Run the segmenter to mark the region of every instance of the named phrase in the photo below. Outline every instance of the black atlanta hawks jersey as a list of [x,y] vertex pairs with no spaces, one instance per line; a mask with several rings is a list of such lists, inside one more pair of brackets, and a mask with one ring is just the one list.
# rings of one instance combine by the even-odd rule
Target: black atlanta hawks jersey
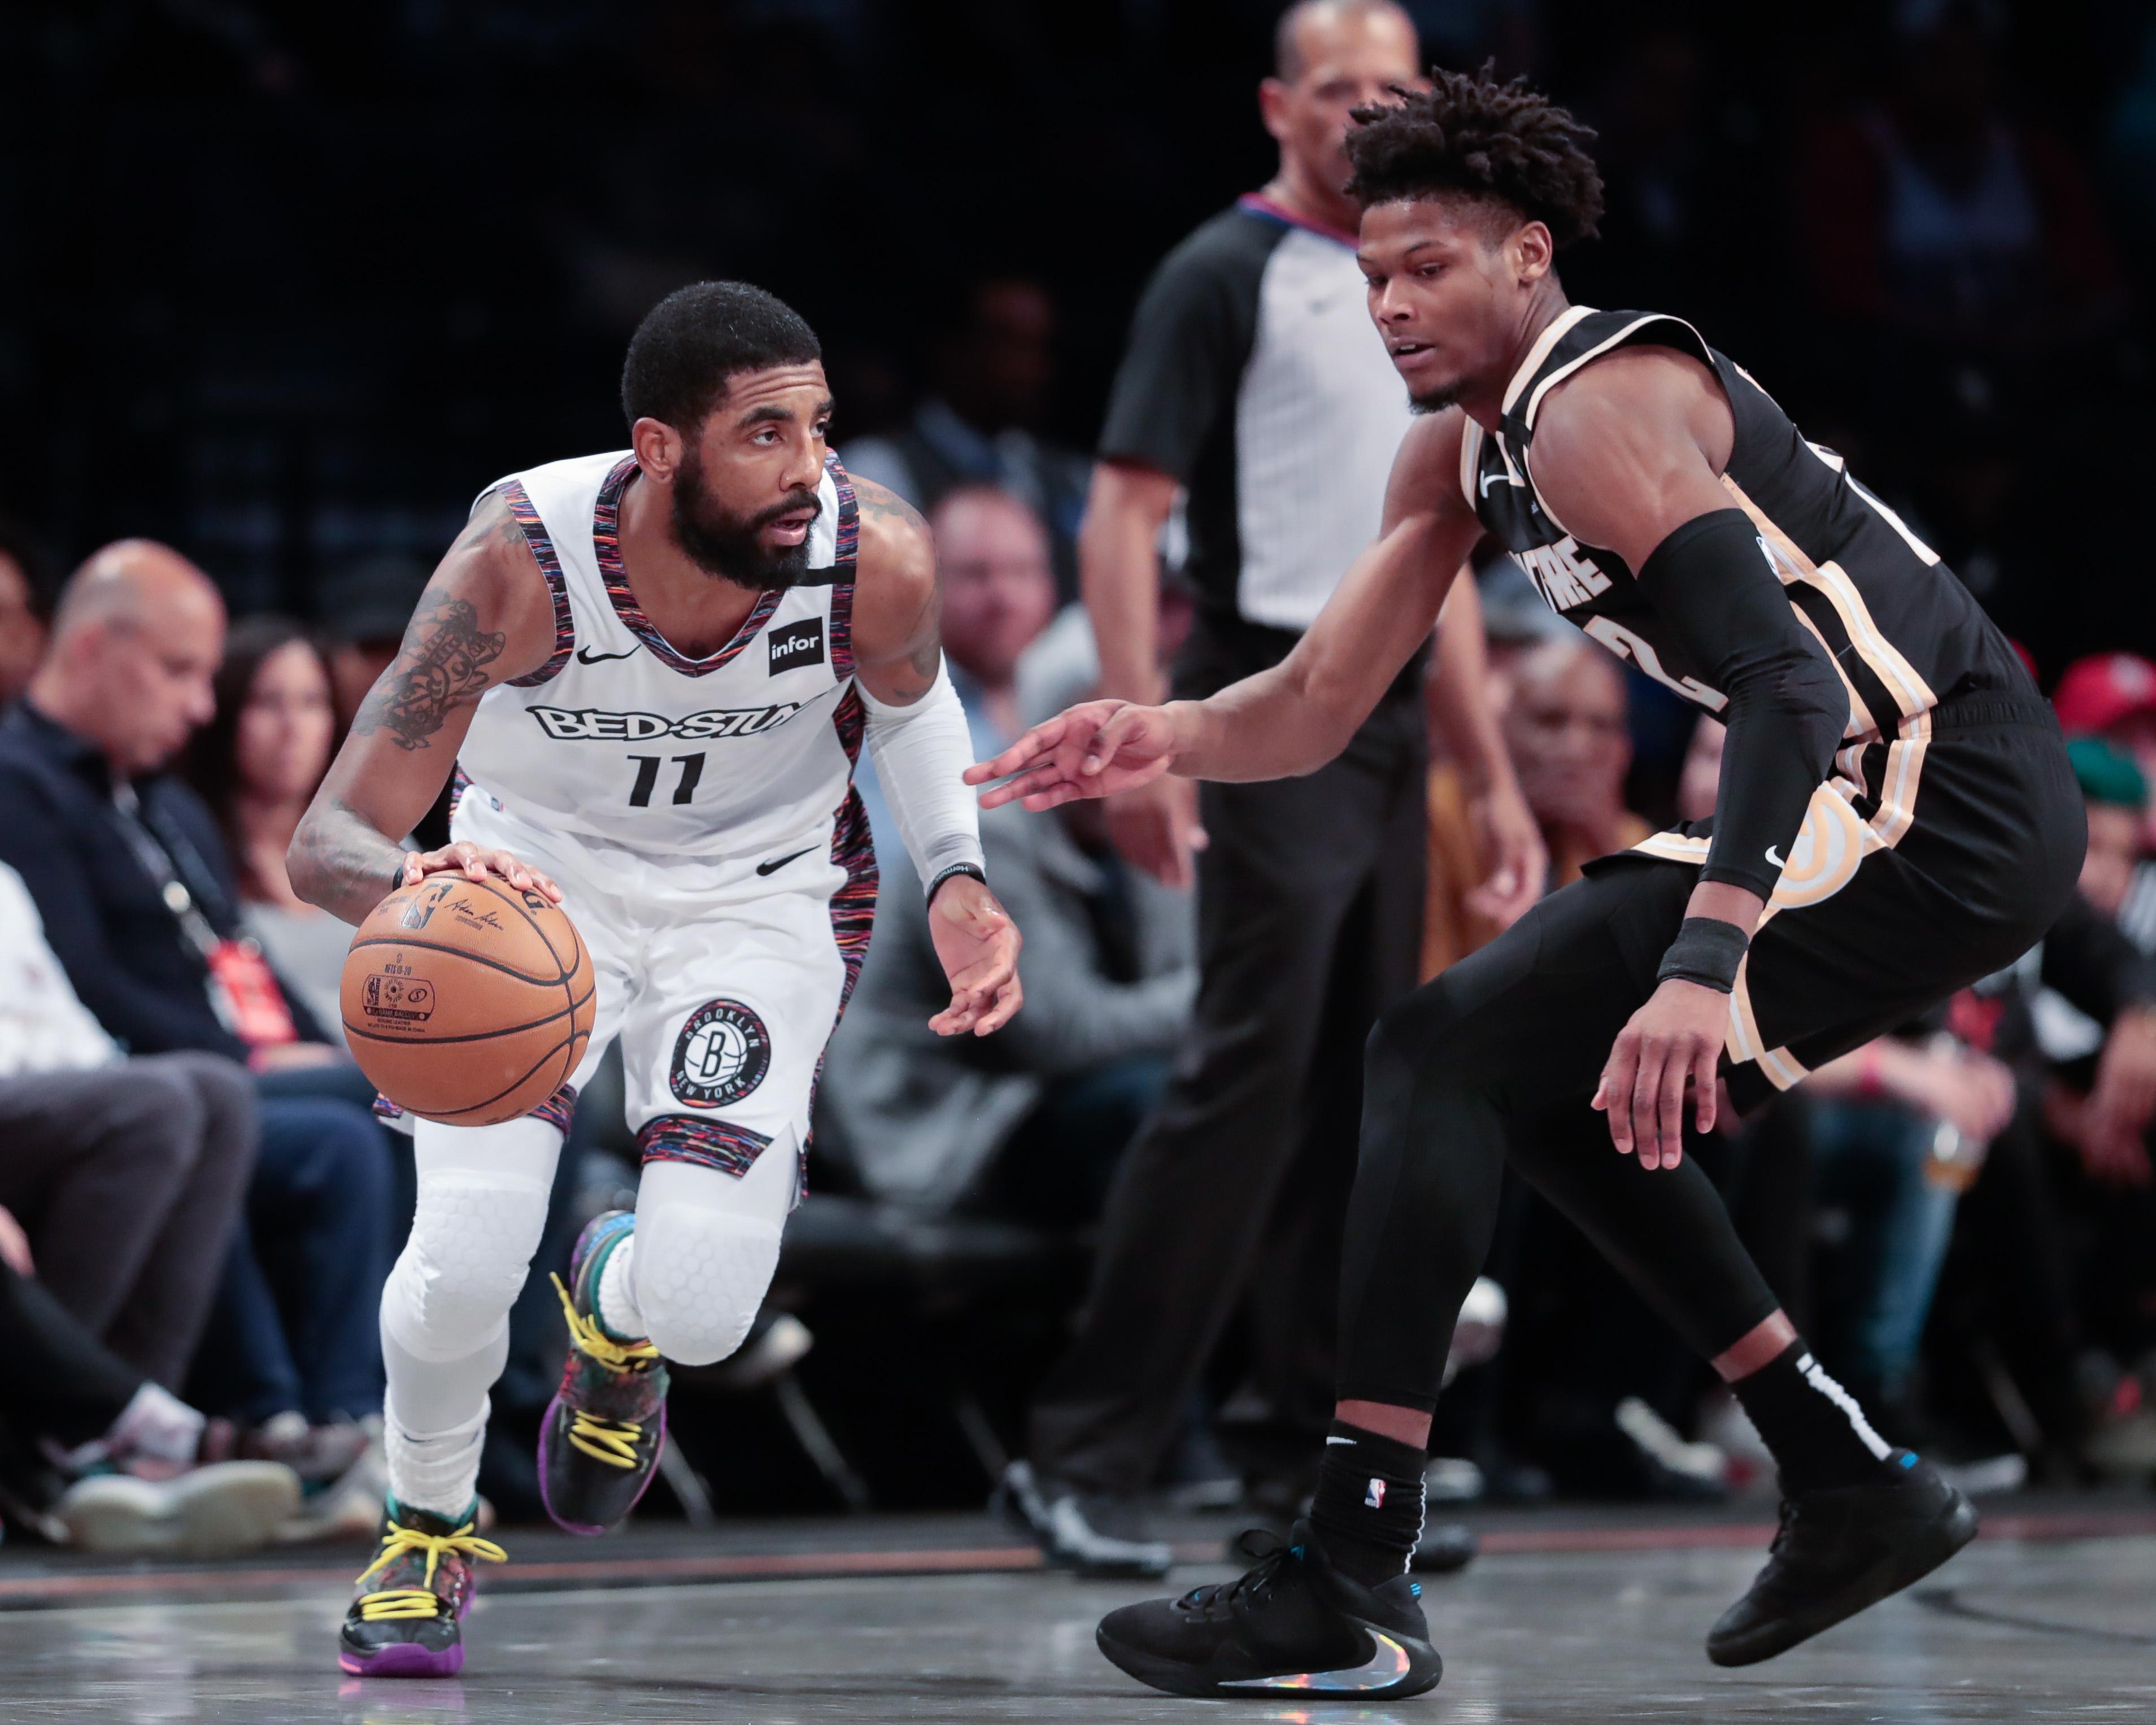
[[1835,768],[1854,811],[1881,841],[1892,845],[1911,820],[1930,712],[1946,699],[1984,691],[2035,694],[2011,647],[1933,550],[1849,473],[1838,454],[1808,441],[1752,377],[1675,316],[1572,307],[1544,331],[1507,386],[1499,429],[1492,435],[1471,420],[1462,439],[1460,484],[1481,522],[1527,570],[1549,603],[1609,649],[1708,712],[1721,712],[1727,701],[1688,653],[1681,631],[1648,600],[1626,562],[1609,549],[1582,544],[1553,517],[1535,490],[1532,465],[1535,418],[1552,388],[1594,360],[1628,345],[1656,345],[1691,354],[1712,367],[1731,403],[1735,439],[1722,485],[1749,520],[1799,620],[1824,645],[1846,689],[1849,711]]

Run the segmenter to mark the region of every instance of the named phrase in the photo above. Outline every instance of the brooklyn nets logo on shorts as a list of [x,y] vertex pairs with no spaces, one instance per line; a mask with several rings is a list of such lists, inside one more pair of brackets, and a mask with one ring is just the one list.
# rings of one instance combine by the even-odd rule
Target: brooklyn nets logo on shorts
[[763,1081],[771,1060],[771,1040],[764,1023],[753,1010],[736,1000],[716,999],[697,1009],[686,1020],[675,1045],[670,1076],[671,1091],[679,1100],[690,1106],[712,1108],[726,1106],[749,1094]]

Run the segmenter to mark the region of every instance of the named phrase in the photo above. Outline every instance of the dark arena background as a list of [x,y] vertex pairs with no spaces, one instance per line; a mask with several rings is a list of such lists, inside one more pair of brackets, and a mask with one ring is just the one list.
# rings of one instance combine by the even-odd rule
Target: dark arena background
[[[1027,937],[1026,1008],[982,1055],[947,1059],[918,1022],[906,957],[942,986],[909,865],[883,800],[883,896],[870,958],[819,1081],[801,1203],[747,1342],[732,1358],[674,1368],[666,1450],[625,1529],[580,1539],[549,1523],[532,1455],[571,1340],[549,1274],[593,1216],[633,1204],[640,1175],[618,1056],[576,1101],[486,1432],[479,1529],[509,1554],[481,1564],[461,1675],[388,1680],[339,1670],[333,1645],[388,1489],[375,1312],[425,1183],[344,1049],[336,988],[346,939],[285,878],[284,846],[475,497],[504,475],[623,444],[623,352],[647,312],[699,281],[742,281],[778,295],[819,337],[846,467],[917,505],[942,558],[945,647],[982,754],[1098,686],[1088,633],[1095,459],[1141,296],[1162,260],[1281,170],[1258,111],[1276,64],[1274,0],[5,0],[0,4],[0,1719],[421,1722],[1132,1720],[1219,1712],[1219,1703],[1155,1693],[1096,1651],[1094,1624],[1111,1608],[1239,1571],[1245,1527],[1286,1532],[1332,1408],[1330,1322],[1371,1011],[1315,1011],[1294,1097],[1308,1147],[1246,1182],[1270,1192],[1235,1245],[1183,1278],[1221,1277],[1165,1429],[1131,1489],[1076,1491],[1091,1531],[1170,1548],[1170,1582],[1092,1572],[1029,1527],[1013,1481],[1045,1440],[1034,1418],[1092,1296],[1116,1159],[1194,1060],[1204,935],[1116,829],[1058,825],[1017,860],[988,831],[988,872]],[[1473,1561],[1419,1572],[1446,1676],[1421,1698],[1384,1702],[1286,1692],[1236,1702],[1255,1717],[1430,1722],[2156,1720],[2156,10],[2131,0],[1403,0],[1423,64],[1494,65],[1569,106],[1606,182],[1600,233],[1558,259],[1573,302],[1686,318],[1844,458],[2020,649],[2067,737],[2091,831],[2081,891],[2056,932],[2019,963],[1818,1074],[1700,1154],[1769,1284],[1887,1437],[1940,1462],[1984,1519],[1949,1566],[1769,1665],[1710,1666],[1698,1641],[1775,1537],[1774,1458],[1738,1404],[1586,1240],[1517,1176],[1455,1345],[1426,1474],[1429,1522]],[[1714,809],[1717,727],[1637,670],[1570,658],[1528,577],[1494,547],[1477,555],[1496,728],[1550,856],[1553,887],[1604,853]],[[213,686],[161,751],[126,763],[83,742],[95,861],[54,865],[67,822],[33,752],[68,677],[73,574],[117,541],[158,542],[213,583],[232,623]],[[1373,885],[1345,913],[1410,984],[1466,956],[1502,927],[1473,898],[1490,843],[1473,773],[1432,700],[1427,794],[1410,799],[1419,922],[1387,925]],[[1163,644],[1193,626],[1179,509],[1161,538]],[[228,1000],[235,952],[272,998],[261,1021],[200,1012],[203,973]],[[155,1060],[217,1063],[125,1107],[124,1073]],[[1311,973],[1328,1003],[1362,954],[1336,952]],[[1225,868],[1246,829],[1219,823],[1205,867]]]

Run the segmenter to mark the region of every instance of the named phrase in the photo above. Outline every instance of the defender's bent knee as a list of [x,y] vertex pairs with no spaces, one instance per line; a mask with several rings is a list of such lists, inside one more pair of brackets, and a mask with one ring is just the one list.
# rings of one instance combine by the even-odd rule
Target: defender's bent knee
[[708,1364],[726,1358],[740,1347],[752,1324],[776,1268],[781,1238],[781,1224],[764,1219],[699,1207],[670,1205],[649,1213],[639,1209],[635,1239],[635,1299],[652,1342],[666,1358],[686,1365]]
[[464,1169],[427,1171],[419,1176],[417,1210],[411,1234],[383,1289],[382,1327],[406,1351],[430,1362],[460,1358],[485,1346],[499,1333],[522,1283],[544,1229],[548,1187]]

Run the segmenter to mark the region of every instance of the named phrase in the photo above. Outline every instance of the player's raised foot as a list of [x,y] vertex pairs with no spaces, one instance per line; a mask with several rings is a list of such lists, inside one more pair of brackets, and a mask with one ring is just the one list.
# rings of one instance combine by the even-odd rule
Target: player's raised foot
[[406,1510],[391,1500],[384,1512],[381,1553],[361,1575],[338,1637],[338,1664],[346,1673],[370,1676],[428,1677],[454,1675],[464,1664],[461,1623],[475,1588],[475,1560],[506,1561],[501,1548],[476,1534],[478,1506],[455,1520],[418,1510]]
[[619,1210],[604,1213],[586,1226],[572,1252],[568,1286],[556,1278],[572,1340],[561,1383],[542,1425],[537,1453],[541,1493],[549,1515],[564,1531],[585,1535],[602,1534],[623,1522],[650,1483],[664,1440],[668,1373],[656,1348],[647,1340],[619,1338],[606,1330],[598,1314],[598,1290],[608,1256],[634,1232],[634,1214]]
[[1096,1635],[1102,1653],[1141,1682],[1167,1692],[1194,1697],[1245,1697],[1274,1692],[1364,1701],[1400,1698],[1424,1692],[1440,1681],[1443,1662],[1430,1644],[1417,1584],[1404,1574],[1367,1588],[1338,1571],[1330,1563],[1306,1522],[1298,1522],[1287,1544],[1265,1532],[1244,1535],[1241,1548],[1259,1561],[1234,1582],[1200,1587],[1178,1599],[1148,1601],[1120,1609],[1102,1620]]
[[1809,1492],[1783,1501],[1780,1526],[1766,1563],[1748,1592],[1726,1611],[1707,1638],[1707,1656],[1718,1666],[1736,1666],[1768,1660],[1915,1582],[1944,1563],[1975,1536],[1979,1519],[1965,1496],[1912,1451],[1897,1450],[1877,1482]]

